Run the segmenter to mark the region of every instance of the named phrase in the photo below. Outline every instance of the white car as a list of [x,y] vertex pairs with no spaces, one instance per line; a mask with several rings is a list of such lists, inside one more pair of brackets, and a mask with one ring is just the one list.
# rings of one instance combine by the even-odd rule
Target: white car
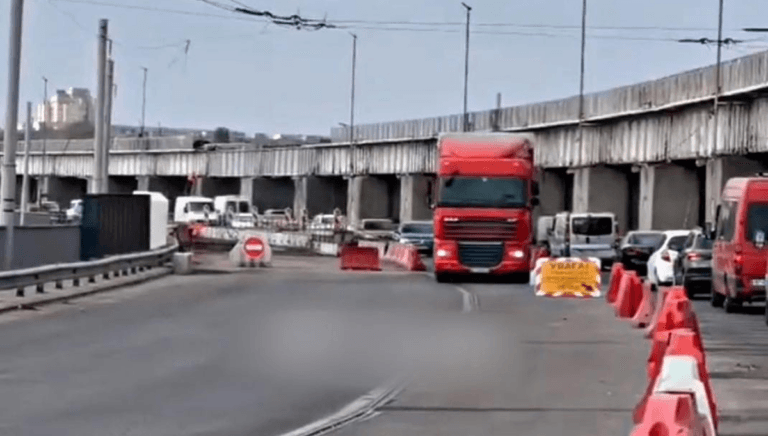
[[651,255],[647,263],[648,279],[654,286],[668,286],[674,284],[674,266],[675,260],[684,247],[686,241],[691,231],[689,230],[670,230],[663,232],[664,239],[660,246]]

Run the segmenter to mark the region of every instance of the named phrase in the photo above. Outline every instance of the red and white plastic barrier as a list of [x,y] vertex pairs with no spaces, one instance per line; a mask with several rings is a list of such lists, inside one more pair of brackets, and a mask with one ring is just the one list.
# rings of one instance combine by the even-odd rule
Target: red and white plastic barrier
[[389,247],[383,259],[404,268],[409,271],[426,271],[426,267],[422,260],[421,256],[418,251],[417,247],[407,244],[394,243],[389,245]]

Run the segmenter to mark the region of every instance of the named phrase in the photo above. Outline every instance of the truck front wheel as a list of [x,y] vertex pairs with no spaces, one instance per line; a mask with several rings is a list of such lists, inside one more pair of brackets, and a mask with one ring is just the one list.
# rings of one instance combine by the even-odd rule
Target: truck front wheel
[[451,282],[451,278],[448,273],[441,273],[435,272],[435,278],[438,283],[449,283]]

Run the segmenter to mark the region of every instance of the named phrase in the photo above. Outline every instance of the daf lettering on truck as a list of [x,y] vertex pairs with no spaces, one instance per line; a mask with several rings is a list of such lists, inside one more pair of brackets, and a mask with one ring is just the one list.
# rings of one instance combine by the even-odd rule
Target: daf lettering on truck
[[438,281],[447,281],[450,277],[467,274],[513,275],[522,280],[527,280],[530,270],[530,247],[532,240],[532,209],[537,203],[538,187],[534,181],[534,173],[532,140],[527,136],[504,134],[444,134],[438,139],[439,161],[437,191],[434,215],[434,254],[435,276]]

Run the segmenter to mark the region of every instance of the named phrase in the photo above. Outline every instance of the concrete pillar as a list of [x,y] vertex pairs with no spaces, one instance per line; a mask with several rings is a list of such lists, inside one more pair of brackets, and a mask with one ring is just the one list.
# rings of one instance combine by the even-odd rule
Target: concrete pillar
[[293,207],[292,205],[294,219],[300,219],[307,207],[307,188],[308,182],[307,177],[298,177],[293,179],[294,183],[294,190]]
[[136,178],[137,190],[142,191],[149,191],[150,189],[150,177],[148,176],[137,176]]
[[353,176],[348,179],[347,204],[347,223],[354,228],[357,228],[360,221],[361,209],[361,201],[363,181],[364,176]]
[[428,192],[430,180],[430,176],[418,175],[403,175],[400,179],[400,197],[399,218],[400,222],[419,220],[431,220],[432,216],[432,211],[428,202]]
[[589,207],[588,201],[589,199],[589,182],[590,168],[577,168],[572,170],[574,175],[572,211],[578,213],[589,212]]
[[241,177],[240,180],[240,193],[239,191],[240,196],[246,198],[252,202],[254,201],[254,177]]
[[653,215],[654,209],[653,205],[655,180],[655,166],[643,165],[640,169],[640,184],[639,207],[639,215],[638,230],[649,230],[653,229]]
[[735,177],[745,177],[752,176],[760,172],[765,171],[768,167],[762,162],[742,156],[726,156],[707,160],[706,165],[706,184],[705,197],[706,204],[705,213],[707,222],[713,222],[716,208],[723,188],[728,179]]

